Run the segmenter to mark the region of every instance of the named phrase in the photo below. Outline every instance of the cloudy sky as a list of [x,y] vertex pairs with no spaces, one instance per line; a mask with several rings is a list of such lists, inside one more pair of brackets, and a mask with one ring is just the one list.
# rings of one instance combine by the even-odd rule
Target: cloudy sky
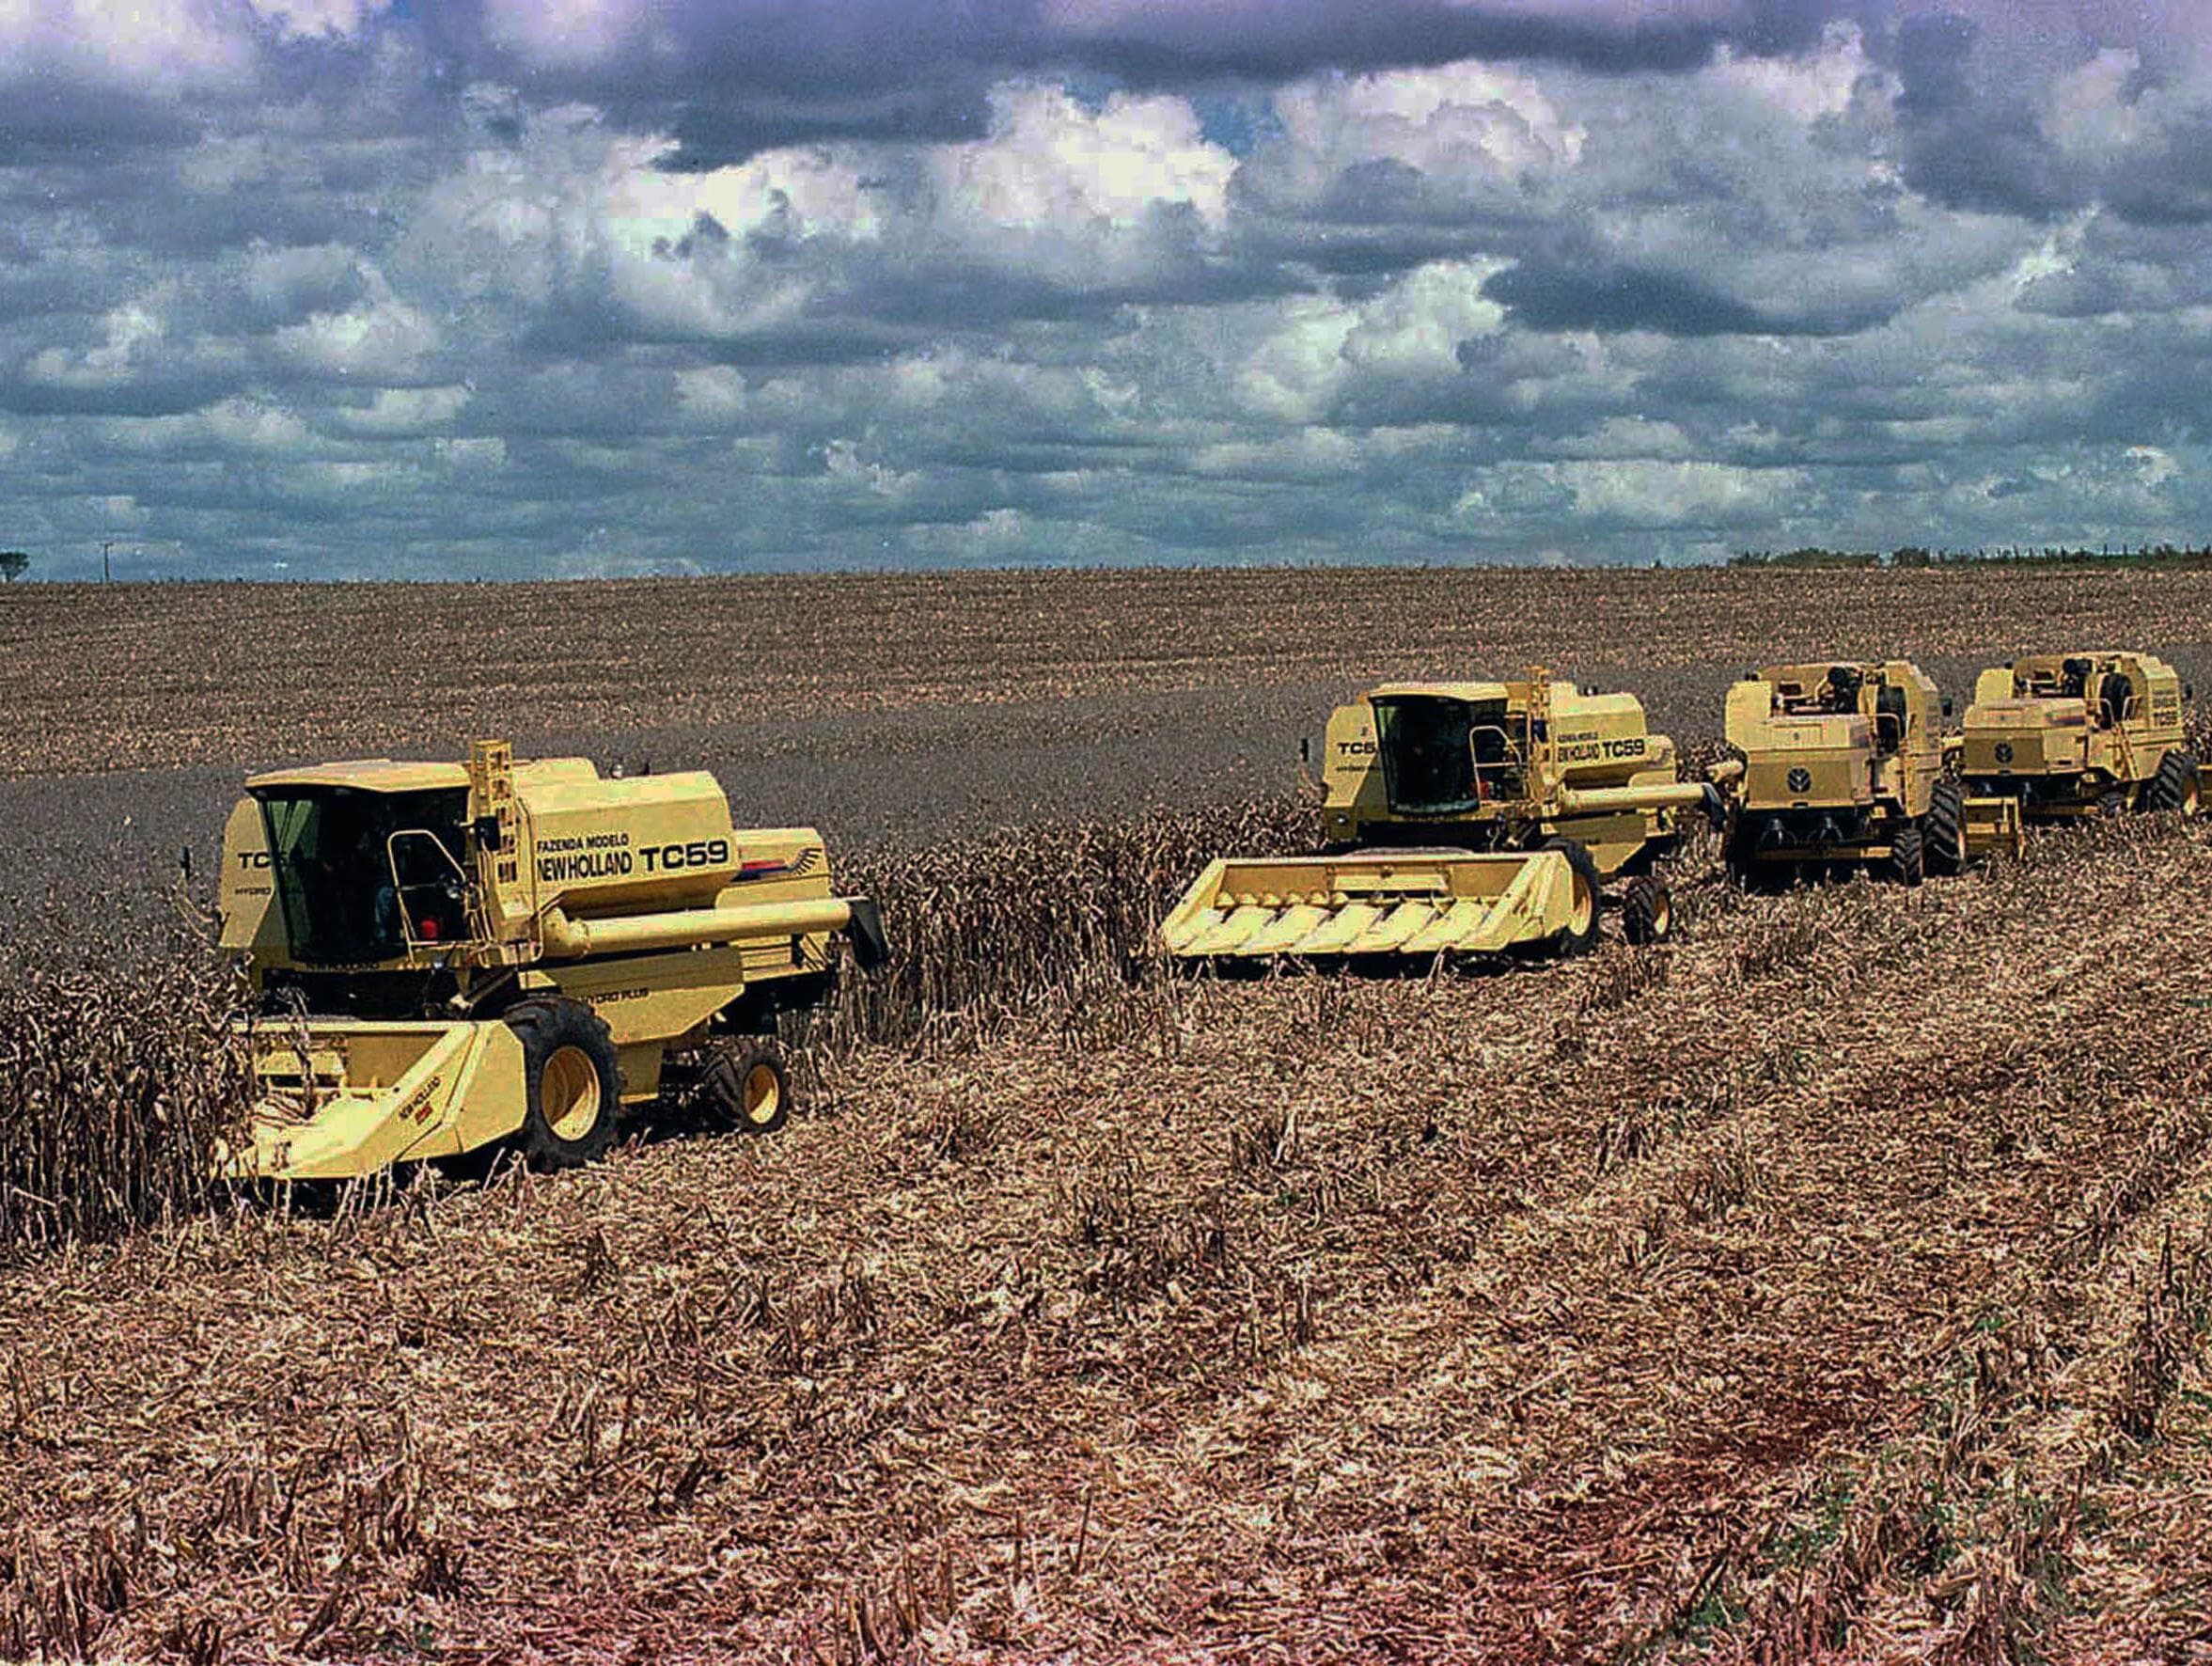
[[1764,547],[2202,540],[2212,530],[2212,6],[2182,0],[0,0],[0,539],[55,578],[94,573],[111,539],[120,575],[477,576],[1036,561],[1699,559]]

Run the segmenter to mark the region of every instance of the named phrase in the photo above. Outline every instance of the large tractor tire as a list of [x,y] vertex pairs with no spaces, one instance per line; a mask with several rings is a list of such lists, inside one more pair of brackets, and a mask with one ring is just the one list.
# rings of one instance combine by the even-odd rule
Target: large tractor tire
[[603,1155],[614,1139],[622,1080],[607,1023],[583,1002],[556,997],[525,1000],[509,1009],[503,1017],[522,1044],[527,1108],[515,1141],[532,1170],[545,1172],[583,1166]]
[[1961,874],[1967,867],[1966,840],[1965,792],[1959,780],[1946,778],[1936,784],[1925,823],[1924,865],[1927,872],[1947,876]]
[[2174,749],[2165,754],[2145,794],[2144,808],[2154,811],[2177,811],[2192,817],[2200,811],[2201,804],[2197,760],[2191,752]]
[[1555,949],[1561,956],[1578,956],[1590,952],[1597,943],[1602,904],[1602,884],[1599,872],[1586,847],[1577,841],[1557,837],[1548,840],[1539,848],[1562,853],[1571,871],[1574,897],[1570,923],[1554,940]]
[[1888,875],[1896,882],[1907,887],[1919,887],[1925,875],[1925,841],[1919,824],[1908,822],[1898,828],[1894,836],[1887,867]]
[[770,1135],[787,1124],[794,1099],[780,1050],[772,1039],[748,1035],[716,1044],[698,1078],[696,1102],[698,1108],[714,1125],[750,1135]]
[[1631,880],[1624,894],[1622,908],[1624,935],[1630,944],[1642,945],[1665,942],[1672,936],[1673,921],[1671,895],[1666,885],[1656,877],[1646,874]]

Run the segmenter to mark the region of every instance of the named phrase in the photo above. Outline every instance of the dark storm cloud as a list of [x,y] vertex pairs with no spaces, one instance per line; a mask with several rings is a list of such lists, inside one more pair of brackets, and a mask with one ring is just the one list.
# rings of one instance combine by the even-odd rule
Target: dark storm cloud
[[1093,28],[1040,31],[1041,51],[1079,52],[1098,68],[1173,85],[1194,74],[1219,73],[1281,81],[1326,68],[1348,71],[1446,63],[1467,58],[1550,60],[1605,73],[1695,69],[1725,42],[1761,53],[1796,51],[1817,39],[1828,9],[1812,0],[1765,0],[1738,5],[1659,7],[1619,4],[1555,7],[1388,0],[1355,7],[1294,0],[1273,5],[1106,6]]
[[1975,86],[1975,47],[1981,31],[1970,20],[1954,14],[1939,13],[1907,20],[1898,33],[1895,61],[1901,86],[1899,110],[1907,119],[1906,178],[1917,189],[1950,206],[2041,218],[2062,212],[2077,199],[2080,190],[2069,168],[2036,127],[2032,111],[2020,105],[1985,98]]
[[2142,225],[2188,227],[2200,233],[2212,219],[2212,108],[2205,109],[2195,124],[2164,135],[2157,143],[2143,148],[2102,182],[2099,195],[2120,216]]
[[0,170],[56,165],[72,166],[142,149],[173,148],[189,140],[195,128],[185,114],[155,99],[50,78],[11,76],[0,66]]
[[[541,98],[581,98],[677,139],[662,165],[702,171],[782,145],[853,139],[918,143],[973,139],[987,130],[989,87],[1011,74],[1105,76],[1121,85],[1174,89],[1441,65],[1470,59],[1561,66],[1609,76],[1688,73],[1723,53],[1779,57],[1813,49],[1832,24],[1854,24],[1903,82],[1909,177],[1940,201],[2004,212],[2058,213],[2107,184],[2148,218],[2202,212],[2186,138],[2119,170],[2088,169],[2057,156],[2019,108],[2019,93],[2103,42],[2145,54],[2149,83],[2171,71],[2174,33],[2204,28],[2181,6],[2129,6],[2097,0],[2028,8],[2004,0],[1698,0],[1658,7],[1637,0],[1200,0],[1169,7],[1134,0],[858,0],[830,8],[787,0],[594,5],[572,26],[562,1],[475,0],[413,11],[427,44],[454,76],[507,79]],[[1432,182],[1376,168],[1342,181],[1338,214],[1418,219],[1459,206],[1434,196]]]
[[161,416],[191,412],[226,392],[236,384],[215,384],[203,379],[141,378],[122,385],[59,385],[19,376],[0,375],[0,411],[29,417],[81,416]]
[[[1713,0],[1656,7],[1629,0],[1201,0],[1168,7],[1111,0],[848,0],[835,7],[782,0],[593,8],[590,25],[564,31],[558,0],[542,8],[542,26],[518,23],[515,6],[480,3],[420,7],[415,12],[431,47],[460,72],[509,78],[542,96],[583,97],[675,134],[682,143],[669,166],[709,168],[777,145],[849,138],[926,141],[973,137],[985,128],[988,86],[1009,74],[1102,74],[1134,86],[1178,88],[1221,79],[1276,83],[1321,71],[1352,72],[1479,59],[1547,61],[1609,74],[1694,70],[1725,45],[1758,54],[1794,53],[1815,43],[1829,20],[1865,8],[1813,0]],[[588,48],[574,39],[611,23],[605,39]]]
[[[1982,8],[1977,15],[1943,10],[1904,18],[1894,32],[1893,59],[1900,82],[1906,178],[1917,189],[1952,207],[2050,219],[2094,204],[2145,224],[2196,224],[2212,218],[2212,88],[2203,85],[2204,53],[2212,43],[2212,8],[2178,13],[2176,30],[2165,35],[2144,26],[2158,8],[2116,8],[2087,6],[2053,21],[2081,24],[2089,14],[2110,26],[2102,36],[2063,28],[2023,37],[2021,19]],[[2110,104],[2117,131],[2071,148],[2050,131],[2053,95],[2068,75],[2080,76],[2099,53],[2126,55],[2125,64],[2113,64]]]
[[1483,283],[1483,294],[1505,306],[1515,322],[1535,330],[1651,330],[1672,336],[1790,334],[1796,328],[1683,277],[1662,272],[1523,263],[1493,275]]

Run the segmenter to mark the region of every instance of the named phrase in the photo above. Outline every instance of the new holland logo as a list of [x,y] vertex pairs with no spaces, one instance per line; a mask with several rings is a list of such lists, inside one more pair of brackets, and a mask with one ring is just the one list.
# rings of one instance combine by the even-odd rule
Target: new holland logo
[[1812,773],[1805,767],[1799,766],[1790,769],[1786,778],[1787,787],[1792,793],[1802,794],[1811,792],[1812,782]]
[[2000,743],[1994,747],[1994,756],[1999,763],[2009,763],[2014,761],[2015,751],[2011,743]]

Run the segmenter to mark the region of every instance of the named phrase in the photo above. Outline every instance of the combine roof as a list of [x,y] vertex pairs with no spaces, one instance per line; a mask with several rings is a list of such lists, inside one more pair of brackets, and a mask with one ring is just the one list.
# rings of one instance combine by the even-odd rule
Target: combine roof
[[[457,762],[400,761],[381,758],[326,762],[272,771],[251,777],[245,782],[249,792],[290,788],[349,788],[367,792],[394,793],[465,788],[470,784],[466,766]],[[582,782],[596,783],[600,778],[591,761],[580,758],[551,758],[518,762],[514,767],[518,785],[526,788]]]
[[467,787],[467,769],[461,763],[369,759],[331,762],[268,772],[249,778],[246,783],[249,792],[285,788],[322,788],[344,787],[381,793],[399,793]]
[[1371,699],[1412,696],[1425,696],[1458,699],[1472,702],[1501,701],[1510,699],[1508,684],[1500,683],[1448,682],[1404,682],[1381,684],[1368,691],[1363,698]]

